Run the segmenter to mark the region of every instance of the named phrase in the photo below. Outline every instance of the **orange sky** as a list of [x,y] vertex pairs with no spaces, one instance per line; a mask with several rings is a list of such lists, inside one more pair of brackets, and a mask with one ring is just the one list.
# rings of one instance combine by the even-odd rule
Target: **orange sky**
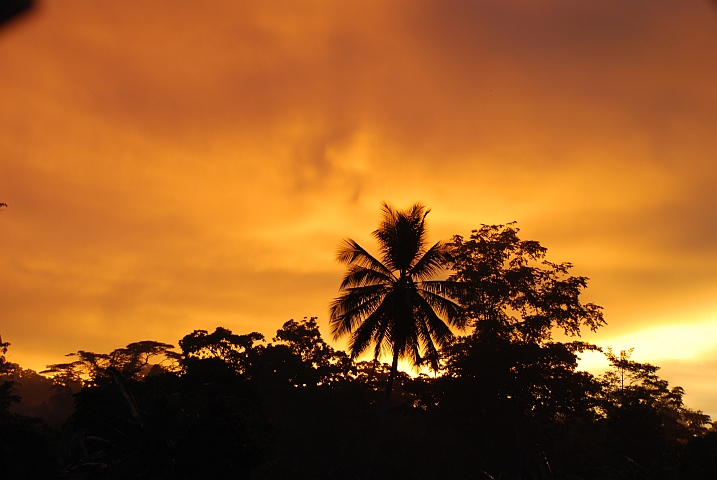
[[573,261],[576,273],[592,278],[585,299],[604,306],[608,327],[583,339],[618,349],[635,347],[633,359],[657,363],[670,383],[686,387],[688,406],[717,414],[717,5],[708,1],[432,1],[204,2],[200,11],[195,1],[47,1],[0,31],[0,200],[10,205],[0,213],[0,335],[12,343],[9,359],[37,370],[79,349],[105,352],[142,339],[175,342],[194,329],[224,326],[242,334],[256,329],[270,336],[286,319],[317,315],[326,333],[328,302],[336,295],[342,272],[333,255],[341,239],[348,236],[371,248],[382,199],[402,208],[418,200],[430,207],[431,239],[444,239],[487,223],[519,222],[524,238],[542,241],[552,261]]

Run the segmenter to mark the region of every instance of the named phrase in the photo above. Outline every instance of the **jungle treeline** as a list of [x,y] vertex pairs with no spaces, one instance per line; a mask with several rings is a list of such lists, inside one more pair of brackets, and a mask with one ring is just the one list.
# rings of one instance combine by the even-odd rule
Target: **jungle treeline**
[[[580,340],[580,333],[604,326],[601,307],[581,300],[588,278],[571,275],[571,264],[547,262],[546,249],[537,242],[521,240],[516,225],[483,225],[469,236],[430,246],[421,242],[403,261],[396,253],[406,248],[405,236],[425,237],[425,210],[399,212],[386,208],[383,222],[376,232],[382,258],[362,255],[358,245],[347,239],[339,255],[348,268],[338,296],[331,305],[331,336],[348,338],[348,353],[332,348],[320,333],[316,317],[286,321],[271,340],[256,332],[239,334],[223,328],[190,332],[175,345],[143,340],[107,353],[78,351],[39,374],[4,361],[8,343],[4,343],[1,367],[5,381],[0,388],[0,478],[131,479],[520,479],[717,479],[717,434],[708,416],[683,405],[684,391],[657,376],[658,367],[633,360],[630,351],[604,351],[611,368],[601,376],[578,370],[579,354],[601,349]],[[401,287],[421,296],[408,306],[410,315],[402,317],[407,296]],[[398,357],[416,366],[410,374],[395,370]],[[443,280],[431,280],[438,268],[446,270]],[[38,397],[34,406],[20,399],[25,396]]]

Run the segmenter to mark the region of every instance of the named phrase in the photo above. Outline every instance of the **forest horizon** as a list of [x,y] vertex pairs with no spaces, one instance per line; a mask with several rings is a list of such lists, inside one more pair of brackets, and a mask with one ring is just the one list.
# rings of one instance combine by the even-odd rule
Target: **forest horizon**
[[[3,476],[14,479],[45,478],[107,479],[120,478],[196,478],[200,476],[245,479],[301,477],[334,479],[455,478],[478,475],[487,480],[506,477],[524,480],[577,479],[710,479],[717,471],[717,422],[684,404],[685,390],[658,376],[659,366],[632,360],[632,350],[616,352],[579,340],[582,331],[605,327],[602,307],[583,300],[588,278],[571,274],[572,264],[546,261],[547,251],[538,241],[521,239],[516,225],[483,225],[466,238],[456,235],[448,242],[428,243],[426,218],[430,211],[418,202],[403,211],[383,202],[379,227],[371,233],[379,246],[376,257],[351,238],[345,238],[335,257],[347,269],[330,309],[330,332],[334,339],[348,336],[348,353],[331,347],[323,338],[316,317],[286,321],[269,343],[258,331],[239,335],[223,327],[190,332],[175,345],[145,339],[107,353],[82,350],[68,354],[69,359],[38,373],[6,360],[9,344],[0,342],[0,455]],[[578,357],[588,351],[605,353],[610,369],[600,376],[579,370]],[[416,368],[427,367],[433,375],[409,376],[397,369],[400,357]],[[559,328],[571,341],[553,339]],[[373,353],[370,361],[358,360],[367,349]]]

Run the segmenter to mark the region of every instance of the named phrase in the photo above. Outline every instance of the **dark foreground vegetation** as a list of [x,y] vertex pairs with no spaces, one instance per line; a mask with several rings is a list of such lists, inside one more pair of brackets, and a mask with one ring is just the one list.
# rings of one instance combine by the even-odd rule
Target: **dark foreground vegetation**
[[[601,377],[577,370],[578,354],[598,347],[577,340],[581,329],[593,330],[604,324],[600,307],[579,300],[588,279],[570,275],[570,265],[545,262],[545,249],[537,242],[520,240],[516,226],[483,226],[467,239],[456,237],[448,244],[425,245],[425,210],[417,206],[404,212],[384,208],[384,221],[375,233],[382,254],[378,260],[347,239],[338,258],[349,266],[339,296],[331,305],[332,335],[349,337],[349,354],[334,349],[323,340],[315,318],[286,322],[269,342],[259,333],[237,334],[221,327],[212,332],[197,330],[179,340],[179,352],[170,345],[151,341],[137,342],[107,354],[79,351],[71,355],[71,362],[49,366],[44,377],[1,360],[6,381],[0,388],[0,478],[127,479],[489,479],[717,479],[717,434],[707,416],[683,406],[683,390],[657,377],[657,367],[631,360],[629,352],[605,352],[612,368]],[[423,373],[412,376],[396,371],[398,357],[416,364]],[[449,269],[450,278],[439,281],[430,279],[441,266]],[[552,335],[564,331],[575,341],[560,342]],[[358,353],[370,350],[369,361],[356,361]],[[17,396],[37,397],[33,407]],[[379,363],[384,354],[392,364]]]

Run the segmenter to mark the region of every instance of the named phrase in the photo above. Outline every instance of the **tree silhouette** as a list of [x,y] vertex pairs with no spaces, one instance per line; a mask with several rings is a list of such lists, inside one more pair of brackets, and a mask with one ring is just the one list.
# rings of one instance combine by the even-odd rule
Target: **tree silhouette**
[[609,347],[605,353],[612,369],[603,375],[603,408],[606,413],[606,423],[613,436],[613,448],[647,468],[651,465],[650,459],[660,455],[664,456],[667,452],[687,443],[691,440],[705,434],[711,418],[698,410],[691,410],[683,404],[684,389],[678,386],[670,388],[667,381],[659,377],[656,372],[661,368],[654,365],[636,362],[631,358],[633,349],[621,350],[618,355]]
[[[348,266],[337,298],[332,301],[330,324],[333,337],[349,336],[349,356],[324,342],[316,317],[286,321],[269,342],[261,333],[236,334],[225,328],[195,330],[180,340],[181,353],[168,344],[145,339],[104,354],[79,349],[64,363],[48,366],[46,379],[4,359],[8,344],[0,341],[0,478],[150,479],[217,478],[247,479],[304,478],[358,478],[357,471],[376,478],[631,479],[717,479],[717,432],[708,415],[683,405],[685,392],[657,376],[660,367],[632,360],[630,351],[605,350],[612,369],[601,377],[579,370],[579,353],[600,348],[587,342],[554,338],[556,330],[574,336],[605,324],[600,307],[581,300],[588,278],[571,275],[570,264],[545,262],[546,249],[537,242],[521,240],[515,225],[483,225],[468,238],[456,236],[450,244],[426,244],[425,208],[418,204],[402,212],[383,205],[383,217],[375,233],[380,254],[373,257],[351,239],[342,244],[337,259]],[[432,374],[409,375],[396,369],[400,358],[434,367]],[[445,264],[450,273],[447,281],[432,280]],[[366,349],[374,354],[363,361],[354,361]],[[376,425],[365,422],[371,413],[378,414]],[[381,443],[390,455],[376,456]],[[53,411],[59,421],[43,423]],[[456,330],[470,327],[470,331],[454,336]],[[383,429],[389,413],[391,429]]]
[[336,351],[324,341],[319,330],[316,316],[299,321],[291,320],[284,323],[282,327],[278,330],[273,340],[282,344],[271,346],[275,349],[282,346],[288,347],[291,353],[300,359],[303,372],[298,378],[303,378],[302,384],[325,384],[343,380],[351,367],[351,361],[343,351]]
[[236,372],[243,375],[249,374],[256,357],[263,348],[256,342],[264,342],[264,336],[258,332],[242,335],[238,335],[222,327],[217,327],[214,332],[210,334],[205,330],[196,330],[179,341],[182,352],[182,362],[186,368],[190,364],[198,360],[209,359],[220,359],[233,367]]
[[[0,415],[6,412],[8,408],[11,404],[19,402],[20,398],[11,392],[15,382],[2,379],[4,380],[0,386]],[[8,362],[5,357],[10,343],[8,342],[2,342],[2,338],[0,336],[0,377],[5,377],[12,372],[14,365]]]
[[452,298],[460,297],[461,285],[454,282],[431,280],[449,259],[448,251],[441,241],[428,248],[425,218],[429,211],[422,205],[417,203],[405,211],[398,211],[384,202],[383,216],[378,229],[371,233],[379,243],[380,261],[374,257],[352,239],[346,239],[338,251],[337,260],[349,267],[340,285],[341,295],[332,302],[330,308],[330,329],[335,340],[350,334],[348,345],[351,357],[355,358],[373,345],[375,359],[385,352],[392,355],[391,369],[385,392],[384,402],[374,445],[367,467],[367,478],[378,446],[399,358],[407,358],[415,365],[426,359],[436,368],[438,359],[438,349],[447,346],[453,338],[450,326],[462,329],[465,325],[461,307]]
[[[571,264],[545,261],[547,249],[536,241],[521,239],[515,223],[504,225],[483,225],[466,239],[456,235],[450,244],[452,274],[448,279],[465,284],[463,301],[469,325],[474,328],[470,335],[457,339],[444,353],[445,375],[438,381],[444,384],[441,408],[465,443],[471,443],[481,464],[498,472],[508,467],[514,476],[537,454],[532,448],[537,444],[553,459],[555,450],[564,451],[578,442],[563,443],[564,448],[550,449],[567,438],[568,429],[592,424],[596,419],[596,394],[601,387],[591,375],[578,369],[578,353],[598,348],[585,342],[558,343],[552,339],[553,332],[559,328],[567,335],[578,336],[582,327],[594,330],[605,323],[599,306],[581,301],[581,293],[587,285],[588,278],[570,275]],[[582,450],[591,451],[590,445]]]
[[9,408],[21,401],[21,397],[14,392],[15,381],[8,381],[4,378],[12,378],[20,368],[17,364],[10,363],[6,360],[5,355],[10,344],[0,339],[0,478],[24,479],[29,478],[52,478],[57,466],[51,451],[50,438],[39,426],[43,422],[38,419],[28,417],[11,412]]
[[83,385],[94,384],[100,378],[108,378],[112,376],[108,371],[109,367],[114,369],[127,379],[138,379],[159,366],[150,364],[150,359],[154,357],[163,357],[167,360],[176,361],[180,355],[172,351],[173,345],[160,342],[146,340],[129,344],[125,348],[115,349],[110,354],[97,353],[83,350],[65,355],[69,357],[78,357],[74,362],[48,365],[46,370],[39,373],[51,375],[57,385],[65,385],[69,383],[77,383]]
[[594,331],[605,324],[601,307],[591,303],[581,303],[580,295],[587,286],[588,277],[569,275],[572,264],[567,262],[557,264],[545,260],[547,249],[537,241],[521,240],[518,236],[519,230],[513,222],[506,225],[483,225],[466,240],[461,236],[455,236],[450,244],[454,274],[448,279],[466,283],[468,291],[466,306],[476,332],[489,332],[522,343],[542,343],[550,340],[554,329],[559,327],[566,335],[579,336],[582,326]]

